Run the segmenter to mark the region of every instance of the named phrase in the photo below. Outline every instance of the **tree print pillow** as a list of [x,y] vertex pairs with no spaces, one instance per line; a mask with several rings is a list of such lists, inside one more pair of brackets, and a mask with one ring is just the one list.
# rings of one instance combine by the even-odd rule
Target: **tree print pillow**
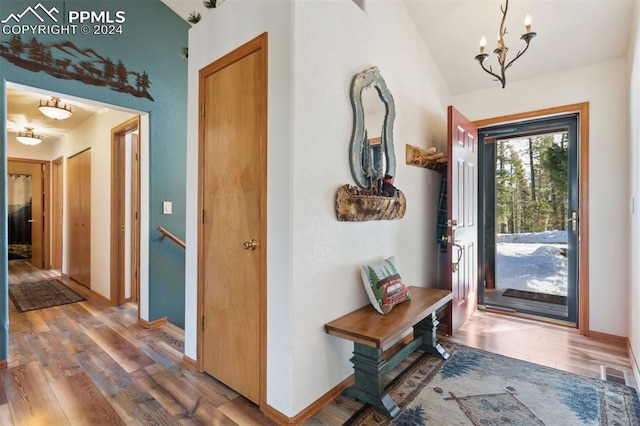
[[362,266],[361,273],[365,289],[372,305],[380,314],[386,314],[390,312],[395,305],[410,299],[410,294],[399,273],[395,257],[393,256],[375,263],[371,265],[366,265]]

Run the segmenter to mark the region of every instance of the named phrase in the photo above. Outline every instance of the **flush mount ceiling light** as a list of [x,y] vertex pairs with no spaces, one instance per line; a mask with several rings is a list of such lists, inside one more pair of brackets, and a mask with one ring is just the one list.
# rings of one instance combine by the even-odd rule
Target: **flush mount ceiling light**
[[50,101],[45,101],[41,100],[40,103],[39,108],[42,113],[48,117],[58,120],[63,120],[71,117],[72,113],[71,108],[67,105],[61,103],[60,99],[56,97],[52,97]]
[[16,139],[20,142],[26,145],[36,145],[42,142],[41,137],[33,132],[33,128],[29,127],[25,127],[25,132],[18,132]]
[[483,70],[494,77],[501,82],[503,88],[505,87],[506,81],[505,71],[521,56],[525,53],[529,46],[530,41],[536,37],[537,33],[531,31],[531,17],[527,14],[525,18],[525,32],[520,39],[526,43],[526,47],[522,50],[518,52],[512,60],[508,62],[506,57],[508,49],[504,41],[504,35],[507,33],[505,23],[509,4],[509,0],[507,0],[504,9],[501,5],[502,17],[501,23],[497,39],[498,47],[492,52],[497,55],[497,59],[500,66],[500,75],[494,73],[490,65],[488,69],[484,63],[490,55],[485,53],[486,39],[483,35],[480,41],[480,53],[474,57],[479,63]]

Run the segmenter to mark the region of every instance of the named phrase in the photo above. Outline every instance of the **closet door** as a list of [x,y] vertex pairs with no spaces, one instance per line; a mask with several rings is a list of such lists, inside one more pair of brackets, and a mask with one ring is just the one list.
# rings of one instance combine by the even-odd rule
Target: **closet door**
[[79,175],[80,171],[79,162],[79,155],[67,159],[67,187],[68,211],[67,228],[68,232],[67,245],[67,273],[69,277],[78,280],[80,271],[78,234],[80,209],[80,196]]
[[67,248],[68,260],[68,276],[88,287],[90,286],[90,229],[91,223],[90,219],[91,207],[91,154],[88,150],[67,159],[68,187],[68,244]]
[[91,281],[90,271],[91,233],[91,151],[87,150],[80,154],[80,177],[79,181],[80,185],[80,211],[79,246],[83,249],[79,255],[80,263],[80,272],[79,281],[84,285],[89,286]]

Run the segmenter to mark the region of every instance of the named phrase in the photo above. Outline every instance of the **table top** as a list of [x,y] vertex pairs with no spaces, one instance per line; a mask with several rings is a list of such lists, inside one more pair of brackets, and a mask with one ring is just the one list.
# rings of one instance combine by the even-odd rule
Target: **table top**
[[453,299],[453,293],[448,290],[410,286],[409,290],[411,299],[395,306],[390,313],[383,315],[378,313],[370,304],[326,324],[325,329],[328,334],[377,348],[382,348],[392,341],[401,336],[403,332],[410,328]]

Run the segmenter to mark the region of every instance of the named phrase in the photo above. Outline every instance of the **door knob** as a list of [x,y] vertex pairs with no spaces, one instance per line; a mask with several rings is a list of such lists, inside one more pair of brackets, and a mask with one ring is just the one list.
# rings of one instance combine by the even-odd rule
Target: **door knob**
[[32,219],[28,219],[27,222],[29,223],[33,223],[36,222]]
[[244,250],[256,250],[257,246],[258,248],[258,243],[255,239],[251,239],[253,240],[243,242],[242,246]]

